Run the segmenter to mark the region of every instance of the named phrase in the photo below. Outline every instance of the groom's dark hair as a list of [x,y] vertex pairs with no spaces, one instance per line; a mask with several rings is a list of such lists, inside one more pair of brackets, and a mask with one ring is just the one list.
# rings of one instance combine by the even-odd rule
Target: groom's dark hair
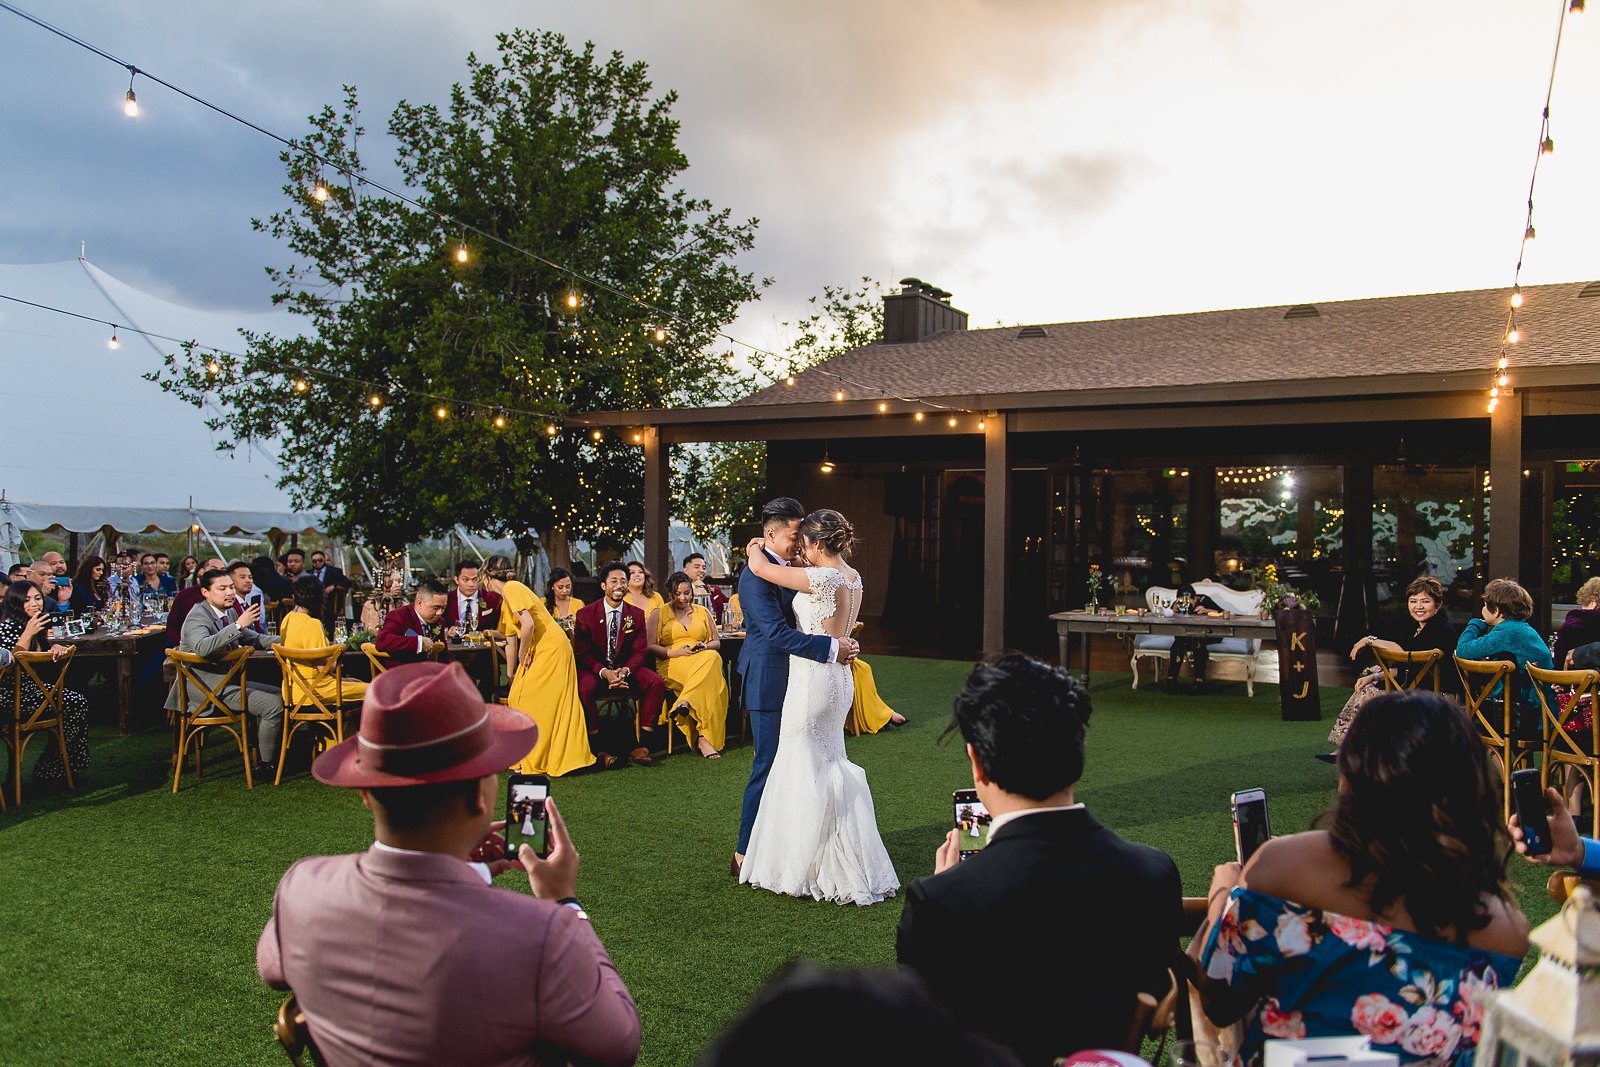
[[1014,650],[992,654],[975,666],[954,705],[954,720],[949,730],[959,730],[987,776],[1004,791],[1039,801],[1050,797],[1078,781],[1084,770],[1085,733],[1092,709],[1087,691],[1066,671]]
[[805,519],[807,513],[798,501],[790,497],[780,497],[772,500],[763,506],[761,514],[763,532],[787,525],[791,522]]

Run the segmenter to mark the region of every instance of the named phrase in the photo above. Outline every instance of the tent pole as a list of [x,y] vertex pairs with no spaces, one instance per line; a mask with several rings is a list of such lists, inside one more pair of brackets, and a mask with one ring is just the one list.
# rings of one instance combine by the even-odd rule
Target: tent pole
[[206,539],[211,545],[217,554],[217,558],[227,561],[227,557],[199,517],[197,513],[190,511],[193,518],[191,525],[191,538],[194,528],[198,527],[204,534]]
[[485,556],[472,540],[463,527],[458,524],[455,528],[454,532],[464,545],[470,548],[477,557],[481,563],[485,561]]

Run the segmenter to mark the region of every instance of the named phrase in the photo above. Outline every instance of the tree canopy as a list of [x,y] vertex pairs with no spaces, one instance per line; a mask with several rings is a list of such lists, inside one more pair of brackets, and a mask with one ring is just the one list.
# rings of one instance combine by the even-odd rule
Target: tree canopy
[[360,151],[364,132],[356,87],[309,118],[310,130],[283,154],[286,205],[251,224],[291,250],[292,265],[270,270],[275,301],[308,320],[304,338],[247,334],[243,357],[185,348],[151,378],[196,405],[210,398],[225,414],[210,423],[224,449],[250,437],[280,441],[288,489],[297,506],[326,509],[335,532],[391,548],[461,524],[531,543],[531,529],[564,544],[567,534],[630,540],[642,526],[642,454],[626,435],[593,436],[562,421],[585,411],[714,402],[750,393],[765,368],[737,374],[713,343],[738,310],[767,284],[736,268],[735,258],[752,247],[757,220],[740,221],[676,185],[687,165],[671,110],[677,94],[654,95],[645,64],[571,47],[559,34],[521,30],[499,36],[495,57],[467,57],[467,79],[451,88],[447,107],[400,102],[387,122],[409,203],[373,191]]

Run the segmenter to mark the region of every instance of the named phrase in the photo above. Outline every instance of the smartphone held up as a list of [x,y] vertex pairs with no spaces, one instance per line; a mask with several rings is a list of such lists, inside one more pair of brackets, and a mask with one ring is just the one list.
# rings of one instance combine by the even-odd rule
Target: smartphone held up
[[528,844],[539,858],[547,858],[549,850],[549,825],[546,803],[549,797],[549,777],[542,774],[514,774],[509,777],[505,834],[507,854],[514,857],[522,844]]
[[1511,793],[1518,824],[1522,834],[1522,841],[1528,855],[1543,855],[1552,851],[1552,840],[1549,821],[1549,806],[1541,780],[1541,771],[1536,768],[1525,768],[1513,772],[1511,776]]
[[952,793],[953,821],[958,834],[959,848],[959,860],[964,861],[977,853],[986,845],[992,817],[986,806],[979,799],[975,789],[958,789]]
[[1246,864],[1253,855],[1270,837],[1265,789],[1254,788],[1235,792],[1232,797],[1232,810],[1237,859],[1241,865]]

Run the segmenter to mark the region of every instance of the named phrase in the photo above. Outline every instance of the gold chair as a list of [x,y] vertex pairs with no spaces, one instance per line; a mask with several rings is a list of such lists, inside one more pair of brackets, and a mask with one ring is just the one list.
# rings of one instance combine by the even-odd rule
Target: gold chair
[[[20,807],[22,799],[22,764],[26,748],[36,734],[54,733],[69,788],[75,788],[65,742],[62,708],[66,671],[76,651],[72,646],[66,655],[57,660],[48,652],[13,651],[11,698],[6,709],[0,713],[5,742],[10,752],[12,799]],[[40,672],[42,668],[47,673],[52,663],[59,668],[52,684]],[[25,690],[25,683],[30,683],[42,698],[36,701]]]
[[[1374,645],[1371,649],[1377,661],[1385,688],[1391,691],[1408,691],[1422,688],[1422,683],[1431,676],[1431,689],[1436,693],[1440,691],[1441,681],[1439,673],[1443,652],[1439,649],[1410,652],[1392,652]],[[1399,679],[1402,674],[1408,679],[1404,682]]]
[[[1572,686],[1574,694],[1571,706],[1574,710],[1586,695],[1592,700],[1600,700],[1600,672],[1593,669],[1571,670],[1547,670],[1528,664],[1525,669],[1532,684],[1541,709],[1543,742],[1542,785],[1549,787],[1552,770],[1561,768],[1563,796],[1571,797],[1571,775],[1577,773],[1588,788],[1592,799],[1600,795],[1600,720],[1593,721],[1588,731],[1569,731],[1563,724],[1561,709],[1552,707],[1548,698],[1549,686]],[[1594,803],[1591,836],[1600,836],[1600,803]]]
[[[1481,740],[1502,775],[1503,817],[1509,819],[1511,812],[1510,774],[1521,765],[1531,765],[1532,758],[1540,749],[1542,742],[1519,736],[1516,730],[1515,713],[1517,702],[1514,683],[1517,673],[1515,662],[1508,660],[1469,660],[1454,656],[1469,714],[1476,720]],[[1502,682],[1498,708],[1489,705],[1490,696]]]
[[[173,753],[174,773],[172,792],[178,793],[183,759],[192,741],[195,748],[195,773],[197,778],[202,776],[203,733],[209,729],[220,729],[232,735],[240,748],[248,788],[253,789],[253,775],[248,735],[247,695],[245,673],[252,649],[238,648],[214,661],[180,649],[168,649],[165,654],[174,667],[180,707],[172,713],[175,728]],[[197,667],[227,665],[222,677],[213,688],[196,671]],[[237,686],[239,706],[236,710],[228,706],[220,694],[230,685]],[[189,688],[197,689],[198,705],[191,708]]]
[[[287,648],[274,643],[272,650],[282,669],[286,702],[280,753],[287,754],[293,736],[301,727],[310,726],[316,731],[325,731],[328,738],[317,738],[318,751],[330,740],[335,744],[344,740],[342,695],[329,702],[318,696],[317,688],[325,680],[332,680],[335,692],[340,692],[342,679],[341,658],[346,649],[342,643],[311,649]],[[280,785],[285,759],[280,756],[274,782]]]
[[265,613],[273,625],[275,629],[281,629],[284,618],[294,610],[295,605],[292,597],[287,597],[283,599],[269,604]]
[[307,1063],[314,1065],[319,1062],[319,1054],[311,1037],[304,1012],[299,1007],[296,996],[291,992],[280,1007],[273,1028],[274,1034],[294,1067],[303,1067]]
[[365,642],[360,645],[360,650],[365,655],[371,670],[373,680],[387,669],[386,664],[389,658],[388,654],[378,650],[373,642]]

